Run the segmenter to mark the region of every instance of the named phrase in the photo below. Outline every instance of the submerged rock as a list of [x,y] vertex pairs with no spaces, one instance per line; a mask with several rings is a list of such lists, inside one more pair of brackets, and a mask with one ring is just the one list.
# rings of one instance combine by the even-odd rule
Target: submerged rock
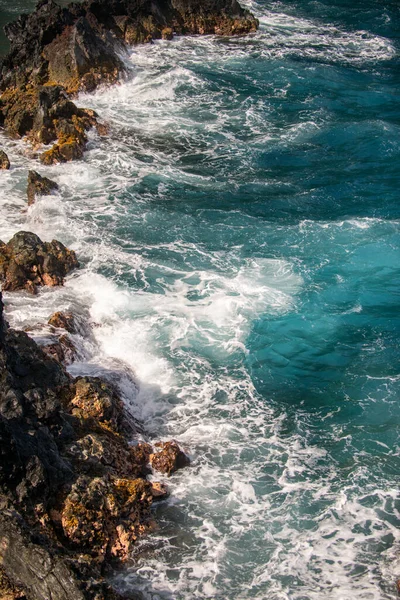
[[42,242],[38,236],[29,232],[18,232],[7,244],[0,242],[0,280],[5,291],[26,290],[35,294],[37,286],[55,286],[62,285],[67,274],[79,266],[75,253],[67,248],[60,242],[54,240],[50,242]]
[[2,150],[0,150],[0,170],[9,170],[10,168],[10,162],[8,157],[6,153]]
[[28,185],[27,189],[28,205],[31,205],[35,202],[36,196],[51,194],[54,191],[60,189],[57,183],[47,178],[40,175],[35,171],[29,171],[28,176]]

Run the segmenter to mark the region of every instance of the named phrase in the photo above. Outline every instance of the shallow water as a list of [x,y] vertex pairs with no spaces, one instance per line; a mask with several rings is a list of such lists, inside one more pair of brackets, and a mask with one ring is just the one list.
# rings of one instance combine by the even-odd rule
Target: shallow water
[[9,322],[18,327],[45,321],[54,310],[73,308],[90,314],[94,337],[80,343],[82,358],[71,372],[117,376],[128,403],[154,439],[176,437],[192,456],[192,467],[169,478],[172,497],[156,509],[160,530],[139,544],[136,567],[118,577],[118,585],[141,590],[145,599],[189,600],[193,598],[279,600],[379,600],[396,598],[394,579],[399,576],[399,338],[400,146],[398,4],[394,2],[248,2],[261,21],[260,32],[240,39],[182,38],[134,49],[130,59],[131,77],[119,86],[79,98],[82,106],[93,107],[112,128],[108,139],[93,136],[84,161],[39,170],[62,185],[60,195],[43,198],[25,212],[26,169],[39,167],[23,154],[24,143],[2,139],[14,168],[1,176],[0,238],[7,239],[20,228],[32,230],[46,239],[59,238],[77,251],[84,267],[69,278],[64,289],[45,289],[34,299],[24,294],[5,295]]

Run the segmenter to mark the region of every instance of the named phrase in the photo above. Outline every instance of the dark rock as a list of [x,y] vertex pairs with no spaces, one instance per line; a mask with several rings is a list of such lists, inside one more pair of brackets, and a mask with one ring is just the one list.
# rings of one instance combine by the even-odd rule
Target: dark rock
[[27,596],[22,588],[13,584],[8,577],[2,567],[0,567],[0,598],[3,600],[27,600]]
[[160,442],[155,444],[156,452],[150,455],[149,460],[153,469],[162,473],[169,475],[176,471],[189,465],[190,464],[190,460],[186,454],[181,449],[176,441],[173,440],[168,442]]
[[45,195],[50,194],[54,191],[60,189],[57,183],[47,178],[40,175],[35,171],[29,171],[28,176],[28,184],[27,191],[28,201],[28,205],[32,205],[35,201],[37,195]]
[[0,150],[0,170],[9,170],[10,168],[10,162],[8,157],[6,153],[2,150]]
[[77,579],[65,561],[35,540],[21,516],[14,512],[8,511],[2,511],[0,515],[0,535],[2,542],[0,546],[0,562],[9,579],[21,589],[25,589],[32,600],[46,600],[53,598],[60,600],[84,600],[85,597],[79,587]]
[[37,286],[55,286],[63,284],[65,276],[71,271],[79,266],[75,253],[65,247],[62,243],[55,240],[51,242],[42,242],[38,236],[29,232],[19,232],[6,244],[0,241],[0,280],[5,291],[26,290],[35,294]]

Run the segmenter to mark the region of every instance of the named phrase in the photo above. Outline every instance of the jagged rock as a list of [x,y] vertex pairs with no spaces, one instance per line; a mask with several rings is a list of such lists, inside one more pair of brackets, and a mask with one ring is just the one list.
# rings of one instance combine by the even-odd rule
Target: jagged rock
[[8,157],[6,153],[2,150],[0,150],[0,170],[9,170],[10,168],[10,162]]
[[90,73],[96,80],[96,85],[102,82],[113,83],[118,79],[119,72],[123,71],[123,64],[117,55],[115,41],[110,34],[103,29],[93,14],[89,13],[88,16],[79,17],[73,26],[66,28],[49,44],[45,47],[44,56],[48,63],[48,70],[50,80],[62,85],[71,93],[76,92],[80,87],[80,79],[85,76],[87,80]]
[[159,442],[155,444],[156,452],[150,455],[149,460],[153,469],[162,473],[169,475],[176,471],[189,465],[190,464],[190,460],[186,454],[181,449],[176,441],[173,440],[168,442]]
[[27,596],[21,587],[13,584],[8,577],[2,567],[0,567],[0,598],[3,600],[27,600]]
[[62,312],[60,311],[53,314],[49,319],[48,324],[56,328],[60,328],[64,329],[70,333],[74,334],[78,333],[79,329],[74,314],[70,312]]
[[85,600],[85,596],[79,588],[77,578],[73,573],[67,562],[36,541],[20,515],[7,511],[2,511],[0,515],[0,535],[2,542],[0,546],[0,562],[9,579],[21,589],[25,589],[28,597],[34,600],[47,600],[52,597],[58,600]]
[[27,189],[28,205],[32,205],[35,201],[37,195],[45,195],[50,194],[54,191],[60,189],[57,183],[47,178],[40,175],[35,171],[28,171],[28,185]]
[[73,343],[68,335],[61,335],[57,340],[51,343],[41,346],[43,351],[50,357],[62,364],[66,366],[72,364],[76,359],[78,355],[77,349]]
[[[150,472],[148,465],[148,457],[152,449],[147,452],[141,448],[142,444],[132,448],[121,435],[117,435],[114,431],[99,427],[97,431],[93,429],[95,428],[92,422],[89,427],[85,428],[90,430],[84,435],[67,447],[67,454],[73,458],[74,464],[79,464],[79,472],[83,473],[88,472],[95,473],[100,476],[107,472],[119,477],[130,478],[146,477]],[[84,426],[81,431],[84,431]]]
[[6,244],[0,241],[0,280],[5,291],[26,290],[35,294],[37,286],[55,286],[63,284],[65,276],[71,271],[79,266],[75,253],[65,247],[62,243],[55,240],[51,242],[42,242],[38,236],[29,232],[19,232]]
[[108,424],[112,428],[117,430],[120,426],[123,413],[123,406],[122,401],[114,388],[109,384],[99,378],[91,377],[79,377],[69,391],[71,395],[68,399],[68,408],[70,413],[82,419],[95,419],[100,423]]

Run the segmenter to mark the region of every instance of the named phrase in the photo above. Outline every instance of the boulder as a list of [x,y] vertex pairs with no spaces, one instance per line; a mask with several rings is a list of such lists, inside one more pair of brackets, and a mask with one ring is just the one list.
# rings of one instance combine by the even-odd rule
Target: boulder
[[189,465],[190,461],[189,457],[183,452],[176,441],[173,440],[168,442],[159,442],[155,444],[155,452],[150,455],[149,460],[152,468],[161,473],[169,475],[176,471]]
[[9,170],[10,168],[10,162],[8,157],[6,153],[2,150],[0,150],[0,170]]
[[5,291],[25,290],[35,294],[38,286],[55,286],[62,285],[67,274],[79,266],[75,253],[67,248],[60,242],[54,240],[50,242],[42,242],[38,236],[29,232],[19,232],[6,244],[0,241],[0,280]]
[[31,205],[35,202],[36,196],[47,195],[59,189],[59,187],[57,183],[47,178],[40,175],[35,171],[28,171],[28,185],[27,189],[28,205]]

